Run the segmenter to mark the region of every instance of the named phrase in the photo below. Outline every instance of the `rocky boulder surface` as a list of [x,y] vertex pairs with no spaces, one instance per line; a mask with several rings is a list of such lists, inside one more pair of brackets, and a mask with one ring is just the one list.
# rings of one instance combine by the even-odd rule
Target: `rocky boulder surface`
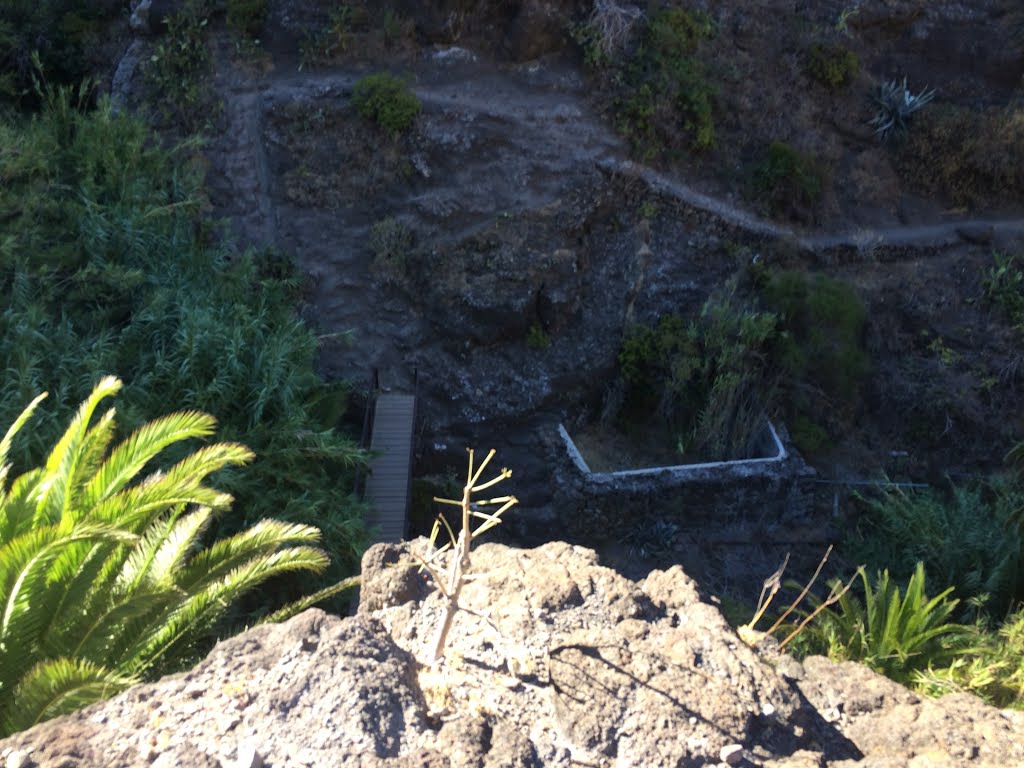
[[420,543],[376,546],[364,558],[364,584],[358,616],[343,619],[312,609],[281,625],[262,625],[220,644],[193,670],[134,688],[108,701],[0,741],[0,767],[41,766],[376,766],[693,766],[718,764],[776,767],[1020,765],[1024,760],[1024,713],[1000,711],[966,695],[927,700],[859,665],[812,658],[803,662],[743,645],[717,609],[678,566],[634,582],[600,565],[594,551],[557,542],[527,551],[486,544],[473,553],[475,580],[466,586],[442,666],[424,663],[440,618],[441,598],[410,564]]

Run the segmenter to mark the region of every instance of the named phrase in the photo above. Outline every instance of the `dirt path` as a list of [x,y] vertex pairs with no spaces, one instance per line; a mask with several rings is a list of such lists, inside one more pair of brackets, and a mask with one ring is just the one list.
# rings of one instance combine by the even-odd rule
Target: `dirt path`
[[[509,137],[529,136],[527,151],[540,155],[547,147],[553,176],[565,169],[558,160],[592,164],[599,169],[640,178],[653,189],[757,235],[789,239],[812,251],[850,248],[860,251],[881,247],[933,248],[963,241],[978,242],[1000,236],[1024,236],[1024,219],[949,219],[921,225],[860,228],[850,231],[801,231],[760,217],[727,201],[706,195],[684,181],[631,161],[622,142],[592,111],[584,98],[584,84],[576,75],[535,69],[508,73],[484,66],[467,55],[430,60],[418,71],[415,90],[427,113],[461,112],[468,121],[494,120],[502,123]],[[261,137],[264,131],[264,113],[267,103],[346,98],[363,71],[301,72],[276,72],[255,81],[223,67],[226,74],[218,85],[226,107],[227,131],[218,143],[223,171],[222,188],[225,214],[234,221],[243,241],[256,243],[279,242],[273,186]],[[545,196],[516,194],[511,197],[522,208],[546,204]],[[495,193],[495,189],[470,189],[472,193]],[[449,190],[448,197],[458,197],[461,193]],[[510,176],[508,186],[518,181]]]

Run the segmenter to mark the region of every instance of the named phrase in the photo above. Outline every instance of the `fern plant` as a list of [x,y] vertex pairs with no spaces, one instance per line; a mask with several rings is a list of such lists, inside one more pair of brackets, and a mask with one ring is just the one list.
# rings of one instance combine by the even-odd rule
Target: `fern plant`
[[798,645],[808,652],[826,652],[831,658],[858,661],[899,682],[908,683],[914,671],[947,662],[953,652],[941,642],[943,637],[959,630],[959,625],[948,621],[959,600],[949,599],[952,588],[948,588],[930,599],[925,594],[925,573],[923,564],[919,563],[903,594],[886,569],[877,576],[873,587],[864,568],[859,569],[864,594],[863,602],[849,592],[843,594],[834,608],[828,608],[820,613],[817,621],[803,632]]
[[[8,482],[10,445],[46,394],[37,397],[17,418],[0,443],[0,737],[109,696],[144,677],[171,669],[193,656],[234,600],[277,574],[324,571],[329,557],[317,546],[319,530],[306,525],[267,520],[205,547],[200,540],[215,514],[231,505],[231,496],[205,483],[211,472],[250,461],[254,455],[241,444],[224,442],[202,446],[163,471],[153,470],[137,481],[163,451],[186,439],[210,436],[215,424],[213,417],[196,411],[174,413],[144,425],[111,449],[116,427],[114,408],[91,423],[98,405],[123,387],[119,379],[104,377],[81,406],[43,464]],[[277,620],[353,585],[350,579],[283,609],[273,616]]]

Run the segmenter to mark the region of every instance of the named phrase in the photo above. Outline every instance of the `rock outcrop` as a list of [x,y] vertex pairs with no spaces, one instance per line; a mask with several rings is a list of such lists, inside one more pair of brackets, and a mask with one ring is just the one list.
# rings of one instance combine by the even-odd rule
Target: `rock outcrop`
[[0,766],[239,766],[571,766],[695,766],[720,763],[767,767],[1024,765],[1024,713],[998,711],[967,695],[928,700],[858,665],[812,658],[803,662],[746,647],[680,568],[654,572],[636,583],[601,565],[592,551],[554,542],[530,551],[485,544],[474,553],[474,570],[481,575],[463,590],[464,611],[456,616],[444,665],[435,669],[423,663],[440,616],[441,602],[411,563],[410,546],[379,545],[366,554],[360,614],[342,619],[313,609],[281,625],[258,627],[220,644],[194,670],[137,687],[109,701],[44,724],[0,742]]

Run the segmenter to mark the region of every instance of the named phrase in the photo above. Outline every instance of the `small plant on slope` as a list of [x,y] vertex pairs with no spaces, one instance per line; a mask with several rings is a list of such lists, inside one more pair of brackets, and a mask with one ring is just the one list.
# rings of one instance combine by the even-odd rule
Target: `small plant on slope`
[[[152,471],[139,482],[132,482],[162,451],[184,440],[212,434],[214,418],[196,411],[178,412],[148,423],[107,452],[116,430],[113,408],[89,425],[99,403],[122,389],[120,380],[106,376],[83,403],[44,464],[8,482],[10,445],[45,395],[39,396],[21,413],[0,442],[0,738],[114,694],[146,676],[173,669],[198,652],[234,600],[276,575],[298,571],[319,572],[328,566],[328,555],[316,546],[320,531],[305,525],[266,520],[204,548],[199,542],[215,513],[229,507],[232,497],[205,484],[206,477],[222,468],[249,462],[253,453],[238,443],[216,443],[200,448],[163,471]],[[278,620],[352,585],[351,579],[291,605],[270,618]]]
[[801,640],[812,642],[811,652],[826,651],[831,658],[859,661],[898,682],[909,683],[915,672],[948,661],[952,653],[941,641],[943,637],[959,630],[960,626],[948,620],[959,601],[948,599],[952,587],[929,599],[925,593],[925,574],[923,565],[919,563],[902,596],[899,586],[892,581],[887,570],[877,575],[873,587],[863,566],[858,570],[864,591],[863,602],[847,592],[841,596],[835,609],[829,608],[821,613],[817,622],[801,634]]
[[352,100],[359,116],[372,121],[395,139],[410,128],[421,109],[420,100],[403,80],[389,73],[384,72],[364,77],[354,85]]
[[894,135],[898,137],[906,134],[910,117],[933,100],[936,91],[926,89],[915,95],[911,93],[905,77],[901,84],[894,80],[880,84],[873,100],[876,106],[876,113],[870,123],[875,129],[875,133],[879,140],[884,142]]
[[[459,599],[464,584],[471,576],[471,541],[501,522],[501,515],[517,503],[515,496],[504,496],[476,502],[471,496],[496,485],[511,476],[511,471],[504,468],[492,480],[481,482],[483,473],[496,451],[492,449],[478,467],[474,468],[474,451],[470,448],[467,479],[461,500],[434,498],[434,502],[460,507],[462,528],[457,536],[442,514],[435,522],[430,539],[432,547],[443,525],[448,534],[450,543],[434,551],[420,563],[428,571],[445,600],[444,613],[431,654],[432,663],[437,663],[443,656],[447,637],[456,612],[460,610]],[[447,567],[443,566],[441,558],[451,549]],[[493,512],[481,511],[486,506],[498,506]],[[477,520],[482,520],[475,530],[471,527]]]

